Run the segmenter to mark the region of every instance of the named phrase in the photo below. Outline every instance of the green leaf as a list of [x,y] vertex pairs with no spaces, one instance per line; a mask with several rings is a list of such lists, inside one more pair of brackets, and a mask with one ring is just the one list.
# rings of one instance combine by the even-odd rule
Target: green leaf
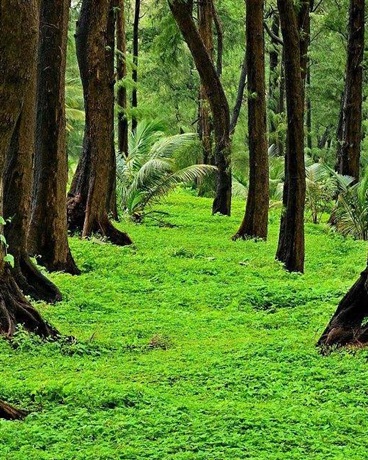
[[12,268],[13,266],[14,268],[14,257],[10,254],[8,254],[4,256],[4,260],[5,262],[10,264]]

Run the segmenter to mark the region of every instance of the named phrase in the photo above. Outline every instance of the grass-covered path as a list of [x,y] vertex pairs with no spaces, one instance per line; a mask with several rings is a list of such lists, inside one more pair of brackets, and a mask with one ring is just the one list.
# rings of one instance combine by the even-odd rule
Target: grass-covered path
[[4,340],[0,340],[0,397],[32,411],[24,422],[0,422],[0,459],[44,460],[84,459],[256,459],[334,459],[360,460],[368,456],[368,350],[338,351],[324,358],[315,348],[315,343],[334,310],[339,299],[366,265],[365,243],[342,239],[323,226],[307,225],[306,275],[288,274],[274,259],[278,229],[278,213],[272,212],[269,242],[231,241],[242,216],[243,202],[236,201],[232,218],[210,216],[211,201],[180,192],[171,196],[163,208],[171,214],[166,218],[174,227],[161,227],[151,222],[144,225],[122,224],[134,241],[134,247],[117,248],[97,240],[83,241],[72,239],[71,245],[83,274],[79,277],[57,274],[52,277],[63,292],[65,300],[56,306],[38,305],[45,317],[64,334],[78,337],[78,344],[49,343],[42,344],[19,331],[13,348]]

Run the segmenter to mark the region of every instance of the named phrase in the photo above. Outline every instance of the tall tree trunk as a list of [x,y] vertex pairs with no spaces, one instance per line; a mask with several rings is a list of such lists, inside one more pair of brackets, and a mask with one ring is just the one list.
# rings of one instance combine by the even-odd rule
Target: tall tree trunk
[[219,78],[222,74],[223,64],[223,29],[222,24],[215,5],[215,1],[211,0],[212,4],[212,8],[213,20],[215,27],[217,39],[216,58],[216,67]]
[[132,120],[132,131],[135,132],[137,125],[137,118],[134,112],[138,105],[137,87],[138,77],[138,69],[139,47],[139,30],[140,12],[141,0],[135,0],[135,9],[133,29],[133,63],[132,78],[134,86],[132,92],[132,107],[133,111]]
[[244,93],[246,87],[247,73],[247,64],[246,51],[245,51],[242,63],[241,68],[239,79],[236,100],[232,112],[231,116],[230,129],[230,134],[233,135],[235,131],[238,121],[241,109],[243,103]]
[[304,224],[305,186],[304,139],[304,88],[302,76],[303,63],[301,59],[301,42],[299,32],[297,14],[292,0],[278,0],[278,6],[284,45],[287,112],[287,135],[285,165],[285,180],[283,198],[284,208],[281,219],[279,239],[276,258],[282,262],[288,271],[304,272],[304,256],[305,252],[304,241]]
[[118,83],[117,93],[118,115],[118,153],[121,155],[128,155],[128,122],[126,114],[127,104],[127,93],[126,88],[124,85],[124,80],[127,76],[126,55],[127,50],[126,46],[125,7],[125,0],[117,0],[118,10],[116,16],[116,34],[117,50],[116,67]]
[[359,278],[340,302],[335,313],[323,333],[318,342],[318,346],[341,346],[349,344],[354,344],[356,345],[368,343],[368,324],[362,325],[364,319],[368,317],[368,266],[361,274]]
[[29,69],[30,79],[22,110],[15,128],[6,160],[4,175],[4,216],[11,218],[5,227],[5,236],[9,246],[8,251],[14,258],[14,267],[10,270],[17,284],[25,294],[30,296],[37,300],[42,300],[53,303],[61,299],[61,294],[57,287],[40,272],[30,259],[28,249],[28,233],[30,220],[32,179],[33,174],[32,163],[35,146],[36,100],[36,89],[37,67],[36,60]]
[[269,139],[270,145],[276,145],[278,155],[283,155],[283,143],[280,138],[280,134],[278,131],[279,120],[280,114],[284,111],[281,102],[282,59],[280,59],[280,48],[282,40],[279,36],[280,32],[280,21],[278,12],[274,11],[273,16],[271,30],[271,49],[269,53],[269,82],[268,103],[268,107],[271,113],[269,124]]
[[32,210],[29,240],[29,251],[50,271],[64,271],[74,275],[80,273],[74,261],[70,251],[67,235],[66,192],[68,173],[66,143],[65,99],[65,80],[67,37],[69,14],[70,0],[41,0],[40,33],[37,96],[37,111],[35,169]]
[[130,238],[125,234],[115,229],[109,220],[107,210],[110,204],[111,194],[111,182],[116,170],[114,147],[114,116],[113,112],[114,96],[114,57],[113,53],[114,31],[114,15],[111,0],[105,0],[97,3],[92,0],[83,0],[76,33],[77,55],[82,81],[85,105],[86,119],[82,154],[68,196],[68,218],[69,228],[72,232],[81,231],[83,237],[87,237],[96,232],[107,238],[113,243],[120,245],[132,244]]
[[248,124],[249,152],[250,156],[249,163],[250,168],[248,197],[244,219],[237,233],[233,238],[267,238],[269,199],[269,173],[267,139],[265,84],[264,30],[263,25],[263,18],[264,2],[256,0],[246,0],[246,38],[248,81]]
[[359,180],[359,172],[360,154],[362,134],[362,101],[363,63],[364,43],[365,9],[365,0],[350,0],[348,32],[349,30],[348,43],[345,85],[342,118],[342,130],[341,147],[338,153],[338,173],[351,176],[357,181]]
[[[199,93],[199,104],[198,133],[202,143],[203,153],[203,164],[210,164],[213,162],[212,155],[212,140],[211,135],[212,131],[211,112],[204,85],[201,82]],[[212,61],[213,61],[213,35],[212,31],[213,17],[213,5],[212,0],[200,0],[198,3],[198,30],[201,38]]]
[[307,146],[310,151],[311,151],[313,147],[312,130],[312,106],[310,94],[311,84],[311,77],[310,66],[308,65],[306,81],[307,82],[306,103],[306,116],[307,138]]
[[174,17],[191,52],[202,83],[205,88],[210,105],[213,118],[215,138],[215,160],[218,170],[216,194],[212,209],[212,213],[220,213],[226,215],[230,215],[231,207],[231,185],[230,152],[231,145],[230,138],[230,120],[228,103],[220,80],[215,67],[202,41],[191,15],[191,4],[181,0],[169,0],[169,5]]
[[[0,7],[0,140],[0,177],[3,177],[6,159],[9,151],[11,141],[23,106],[25,94],[27,93],[31,79],[31,69],[35,66],[38,28],[38,18],[37,5],[36,1],[2,0]],[[0,333],[10,337],[14,332],[17,325],[22,324],[28,330],[43,336],[54,335],[58,333],[44,321],[39,314],[30,304],[19,289],[4,259],[4,246],[0,252]],[[4,216],[3,209],[4,202],[3,184],[0,183],[0,215]]]

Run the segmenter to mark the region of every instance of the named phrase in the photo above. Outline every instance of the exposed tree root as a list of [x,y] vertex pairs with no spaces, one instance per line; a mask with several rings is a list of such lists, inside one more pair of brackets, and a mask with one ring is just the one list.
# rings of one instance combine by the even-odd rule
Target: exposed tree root
[[73,275],[80,275],[81,273],[74,260],[71,254],[70,250],[68,250],[67,258],[66,261],[58,261],[52,260],[42,256],[37,256],[37,262],[41,265],[45,267],[49,272],[62,272],[67,273]]
[[116,229],[109,220],[108,218],[105,218],[95,224],[95,227],[98,233],[109,240],[113,244],[121,246],[128,245],[132,244],[132,240],[130,238],[127,234]]
[[316,345],[323,347],[354,345],[364,345],[368,343],[368,325],[364,323],[364,319],[368,317],[368,267],[361,273],[360,277],[340,302],[336,311],[328,325]]
[[12,406],[1,400],[0,401],[0,417],[1,419],[12,420],[20,420],[25,418],[28,414],[25,410],[18,409]]
[[58,288],[38,270],[36,266],[33,264],[28,255],[22,255],[15,259],[15,266],[12,270],[13,277],[18,285],[25,295],[29,295],[36,300],[41,300],[52,303],[62,300],[62,295]]
[[20,290],[10,273],[6,272],[0,280],[0,334],[4,334],[7,338],[11,338],[15,331],[17,325],[22,325],[28,331],[36,334],[42,337],[52,337],[56,338],[59,335],[57,330],[45,322],[35,308],[29,303]]

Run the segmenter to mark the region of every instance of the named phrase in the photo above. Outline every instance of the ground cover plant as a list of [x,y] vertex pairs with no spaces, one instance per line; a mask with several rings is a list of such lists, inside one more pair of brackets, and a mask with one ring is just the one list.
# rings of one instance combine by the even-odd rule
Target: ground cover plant
[[153,220],[140,225],[128,221],[120,224],[133,238],[134,246],[115,247],[96,238],[89,240],[70,239],[70,244],[82,274],[78,279],[66,274],[53,274],[52,278],[62,290],[64,301],[56,305],[37,304],[43,316],[65,335],[78,338],[44,343],[19,329],[12,343],[0,340],[1,394],[5,400],[31,412],[22,422],[0,421],[0,458],[9,460],[108,459],[361,459],[366,457],[368,352],[364,349],[341,350],[324,357],[315,347],[315,343],[335,309],[338,301],[357,277],[365,261],[365,243],[342,237],[323,224],[306,223],[306,267],[304,275],[287,273],[274,258],[279,222],[279,209],[271,211],[269,241],[231,241],[243,211],[243,202],[235,199],[233,217],[209,216],[211,199],[193,197],[189,191],[178,191],[171,195],[161,207],[170,214],[164,218],[167,224]]

